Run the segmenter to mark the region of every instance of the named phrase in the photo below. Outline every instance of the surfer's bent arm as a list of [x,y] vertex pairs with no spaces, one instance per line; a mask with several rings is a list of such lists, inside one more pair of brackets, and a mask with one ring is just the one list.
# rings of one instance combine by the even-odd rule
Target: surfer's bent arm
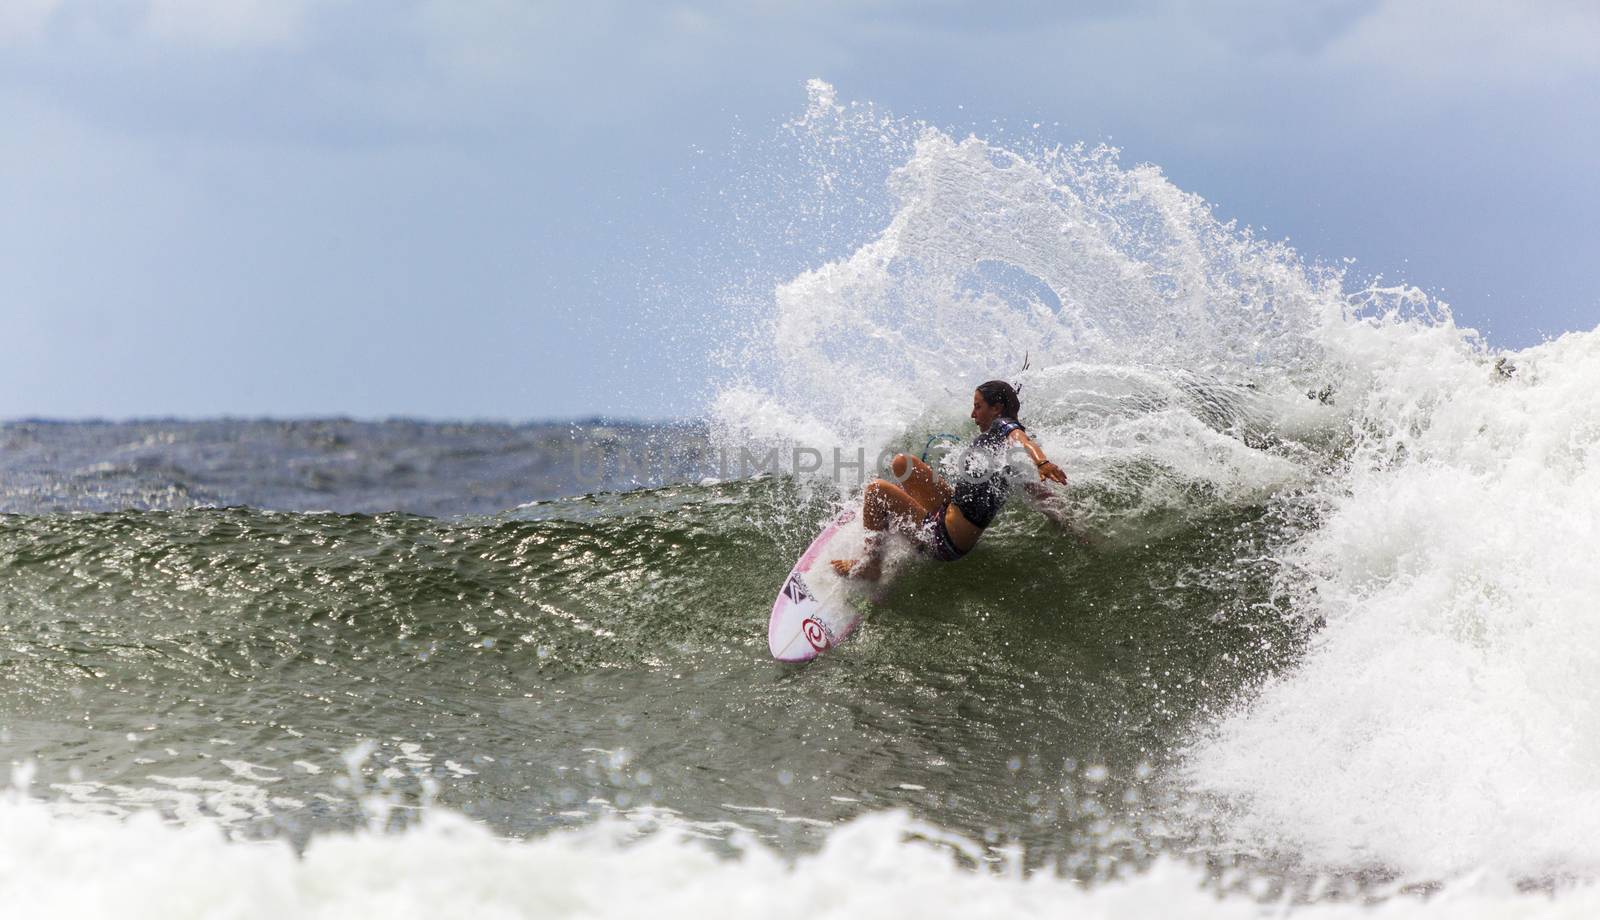
[[1041,480],[1049,480],[1063,485],[1067,482],[1065,474],[1054,462],[1047,459],[1043,451],[1031,441],[1023,430],[1017,429],[1008,434],[1009,440],[1021,446],[1035,465],[1039,473]]

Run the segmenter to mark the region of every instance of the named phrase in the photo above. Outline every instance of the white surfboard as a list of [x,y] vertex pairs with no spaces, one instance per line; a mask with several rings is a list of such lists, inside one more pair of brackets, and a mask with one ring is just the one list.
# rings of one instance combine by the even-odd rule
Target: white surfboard
[[829,524],[804,552],[784,582],[773,607],[769,625],[769,649],[776,660],[794,662],[810,660],[844,641],[862,620],[863,614],[853,602],[844,580],[831,569],[830,562],[838,554],[828,551],[856,516],[855,510],[843,512]]

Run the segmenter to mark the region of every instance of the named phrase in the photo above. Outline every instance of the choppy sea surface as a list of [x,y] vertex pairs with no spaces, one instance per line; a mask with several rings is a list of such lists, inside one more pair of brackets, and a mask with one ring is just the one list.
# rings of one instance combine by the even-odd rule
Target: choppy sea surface
[[[674,425],[310,420],[11,421],[0,425],[0,757],[13,771],[0,811],[0,895],[10,916],[755,916],[1592,916],[1600,906],[1600,565],[1600,332],[1574,334],[1516,353],[1497,351],[1416,290],[1362,286],[1227,223],[1149,166],[1126,168],[1108,150],[1007,148],[840,103],[819,83],[793,135],[852,190],[881,163],[881,218],[861,243],[736,308],[717,392],[701,419]],[[971,386],[1001,375],[1023,384],[1023,421],[1072,480],[1045,498],[1017,497],[971,556],[949,565],[902,559],[850,641],[807,666],[772,662],[764,633],[772,600],[795,557],[889,452],[922,452],[936,434],[968,435]]]

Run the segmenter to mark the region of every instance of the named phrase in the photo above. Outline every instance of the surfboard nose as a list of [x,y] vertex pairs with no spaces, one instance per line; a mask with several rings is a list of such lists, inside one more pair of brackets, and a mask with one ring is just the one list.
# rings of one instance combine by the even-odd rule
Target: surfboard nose
[[775,659],[782,661],[807,661],[832,648],[847,637],[861,618],[861,613],[826,590],[818,597],[807,578],[833,579],[837,577],[829,569],[826,548],[842,527],[854,518],[854,512],[845,512],[828,525],[807,549],[785,580],[774,603],[769,624],[769,651]]

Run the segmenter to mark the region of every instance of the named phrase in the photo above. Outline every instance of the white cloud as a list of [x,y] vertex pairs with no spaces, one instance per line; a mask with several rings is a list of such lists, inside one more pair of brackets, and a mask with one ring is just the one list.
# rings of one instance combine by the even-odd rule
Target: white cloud
[[149,0],[144,25],[148,33],[157,38],[176,43],[218,48],[241,48],[274,46],[294,42],[300,35],[310,0]]
[[[1166,8],[1152,7],[1151,11],[1160,15],[1176,14],[1186,27],[1203,33],[1233,54],[1241,54],[1252,58],[1299,59],[1313,56],[1337,40],[1381,5],[1381,0],[1302,0],[1289,4],[1251,0],[1213,0],[1204,4],[1178,3]],[[1149,20],[1139,24],[1141,30],[1149,28]]]
[[512,0],[423,0],[416,11],[423,36],[433,56],[447,71],[477,82],[492,83],[516,82],[530,73],[546,72],[553,59],[569,54],[580,42],[584,13],[594,13],[584,5]]
[[0,5],[0,45],[19,43],[36,38],[45,28],[63,0],[4,0]]
[[1543,0],[1531,3],[1504,3],[1497,0],[1392,0],[1358,23],[1328,50],[1330,62],[1396,78],[1418,89],[1457,95],[1463,86],[1494,86],[1504,89],[1550,87],[1570,78],[1600,73],[1600,7],[1587,0]]

